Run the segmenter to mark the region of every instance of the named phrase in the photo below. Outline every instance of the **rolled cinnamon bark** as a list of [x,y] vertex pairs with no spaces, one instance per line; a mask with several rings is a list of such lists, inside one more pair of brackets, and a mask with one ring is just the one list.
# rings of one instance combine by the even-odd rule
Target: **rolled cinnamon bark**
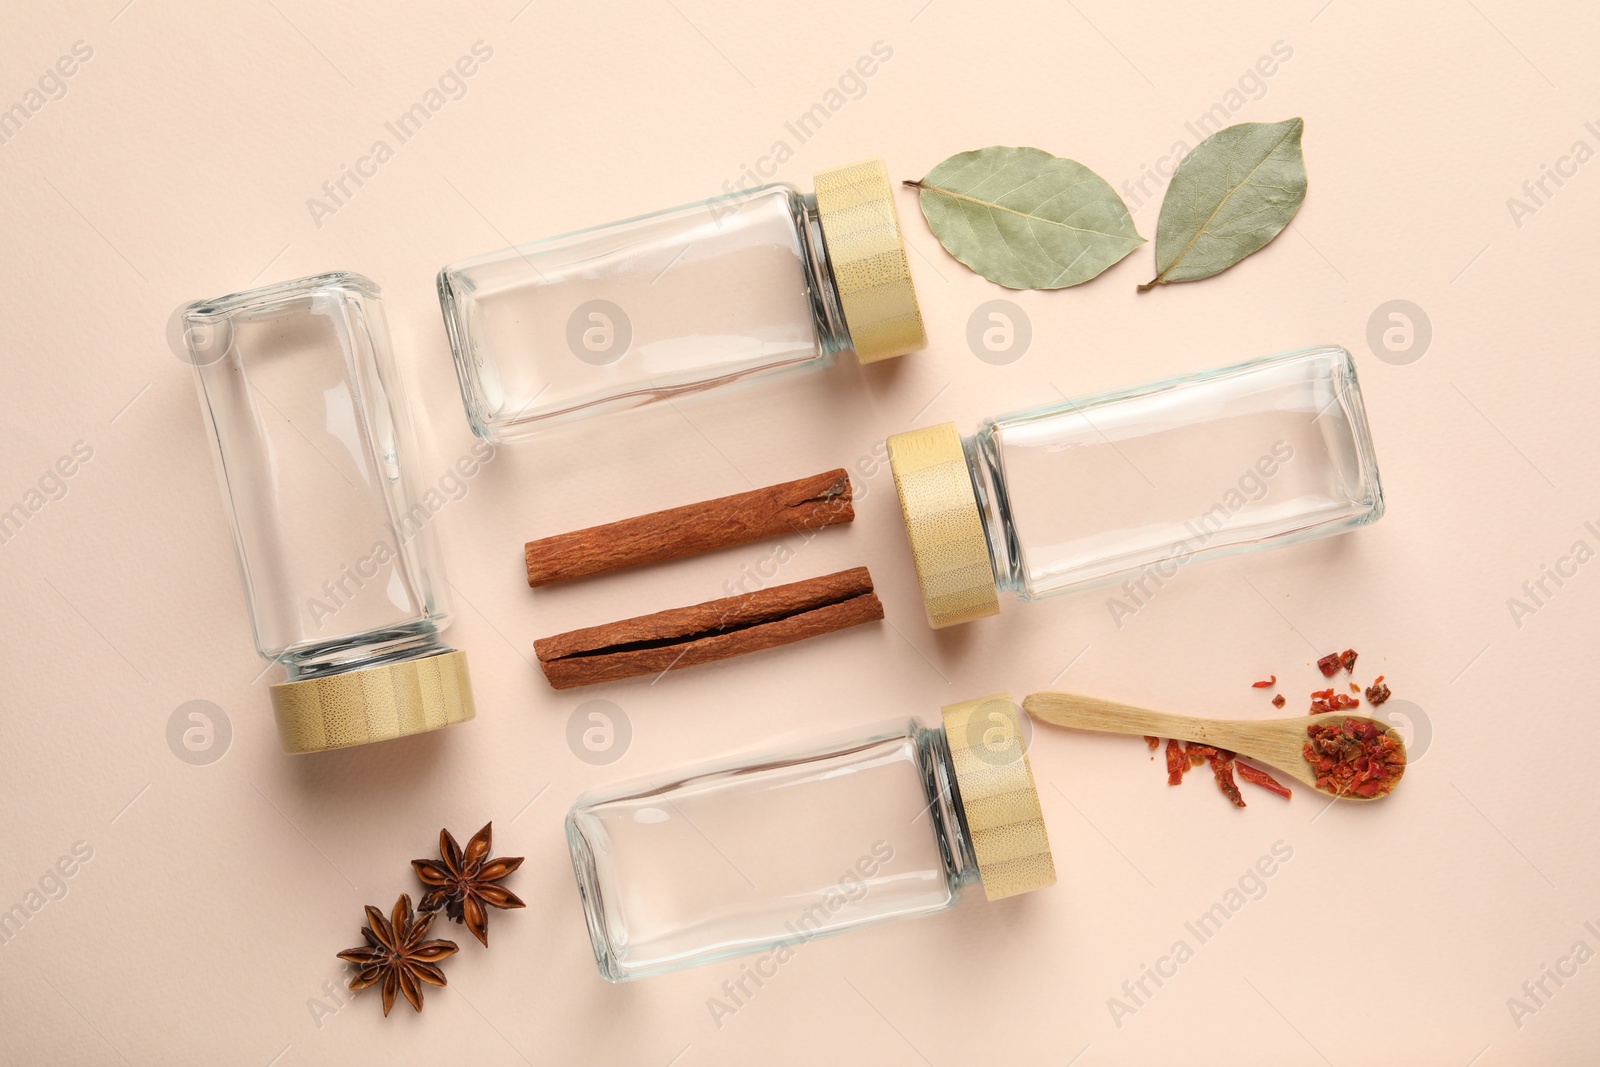
[[556,635],[535,642],[534,651],[552,688],[561,689],[683,668],[777,646],[883,618],[883,607],[872,591],[871,575],[862,567],[807,580]]
[[809,477],[527,542],[524,550],[530,588],[618,569],[679,558],[737,544],[850,522],[854,519],[850,478],[842,468]]

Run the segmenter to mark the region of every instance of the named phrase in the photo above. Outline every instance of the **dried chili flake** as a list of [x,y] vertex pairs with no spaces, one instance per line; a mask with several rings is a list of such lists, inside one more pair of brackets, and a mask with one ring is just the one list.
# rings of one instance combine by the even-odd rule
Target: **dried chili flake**
[[1391,695],[1391,690],[1384,682],[1384,676],[1380,675],[1374,681],[1365,691],[1369,704],[1375,707],[1387,701]]
[[1216,759],[1221,753],[1215,747],[1199,743],[1191,742],[1186,745],[1186,753],[1192,766],[1198,766],[1207,759]]
[[1213,773],[1218,786],[1225,796],[1237,807],[1244,808],[1246,804],[1241,795],[1233,776],[1234,762],[1233,758],[1215,758],[1211,760]]
[[1350,693],[1360,693],[1361,689],[1358,683],[1353,682],[1349,683]]
[[1286,698],[1280,693],[1275,696],[1272,701],[1273,706],[1282,709],[1286,704]]
[[1319,714],[1350,709],[1359,706],[1359,700],[1343,693],[1336,693],[1332,687],[1324,690],[1313,691],[1311,695],[1312,699],[1309,714]]
[[1325,677],[1331,677],[1337,672],[1341,665],[1341,658],[1339,653],[1331,653],[1317,660],[1317,667]]
[[1323,720],[1307,728],[1308,741],[1303,747],[1302,754],[1317,775],[1316,782],[1318,788],[1336,795],[1370,798],[1386,795],[1403,774],[1405,763],[1403,751],[1391,733],[1372,721],[1347,718],[1340,724]]
[[1291,798],[1291,792],[1289,788],[1278,782],[1268,773],[1251,765],[1240,762],[1235,765],[1239,776],[1244,780],[1260,786],[1287,799]]
[[1175,739],[1168,739],[1165,752],[1169,785],[1180,785],[1185,772],[1188,768],[1189,764],[1180,742]]
[[1152,751],[1159,747],[1160,743],[1159,738],[1149,735],[1143,735],[1148,748]]
[[1359,655],[1352,649],[1347,649],[1340,654],[1340,664],[1347,673],[1353,673],[1353,668]]
[[1252,683],[1252,688],[1262,689],[1271,687],[1276,684],[1276,675],[1272,674],[1268,679],[1259,681]]

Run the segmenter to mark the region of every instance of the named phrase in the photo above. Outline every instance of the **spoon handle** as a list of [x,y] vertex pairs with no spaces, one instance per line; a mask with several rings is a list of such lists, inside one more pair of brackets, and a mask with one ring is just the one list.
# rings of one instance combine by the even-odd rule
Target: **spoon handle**
[[1253,754],[1261,747],[1261,723],[1208,719],[1149,710],[1102,699],[1067,693],[1045,692],[1027,696],[1022,705],[1030,715],[1059,726],[1101,732],[1162,737],[1197,742],[1228,750]]

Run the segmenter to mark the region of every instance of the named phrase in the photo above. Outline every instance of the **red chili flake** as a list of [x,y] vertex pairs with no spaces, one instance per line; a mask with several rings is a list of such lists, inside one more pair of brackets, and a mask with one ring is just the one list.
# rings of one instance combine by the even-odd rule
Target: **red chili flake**
[[1211,760],[1213,773],[1219,788],[1235,806],[1242,808],[1247,807],[1233,778],[1234,759],[1230,758],[1217,758]]
[[1276,675],[1272,674],[1267,680],[1253,682],[1251,687],[1260,689],[1269,688],[1276,684]]
[[1214,747],[1199,743],[1191,742],[1186,745],[1186,754],[1189,758],[1192,765],[1197,766],[1206,759],[1214,759],[1220,756],[1220,751]]
[[1281,709],[1286,705],[1286,698],[1280,693],[1275,696],[1272,701],[1273,706]]
[[1338,652],[1329,654],[1317,660],[1317,667],[1325,677],[1331,677],[1337,672],[1341,665],[1341,656]]
[[1169,785],[1180,785],[1189,764],[1182,747],[1177,739],[1168,739],[1165,752]]
[[1318,714],[1350,709],[1359,706],[1359,700],[1343,693],[1337,693],[1331,688],[1312,692],[1312,701],[1309,714]]
[[1155,737],[1156,736],[1145,735],[1144,738],[1148,748],[1152,751],[1159,747],[1160,743],[1159,738]]
[[1307,732],[1309,740],[1303,747],[1302,755],[1317,774],[1316,783],[1318,788],[1336,795],[1369,798],[1385,795],[1390,792],[1403,773],[1405,765],[1403,753],[1391,733],[1372,721],[1347,718],[1340,725],[1325,720],[1309,726]]
[[1364,691],[1369,703],[1375,707],[1387,701],[1391,695],[1391,690],[1383,681],[1384,676],[1380,676]]
[[1266,772],[1251,765],[1240,762],[1236,766],[1239,776],[1246,781],[1256,784],[1287,799],[1291,798],[1291,792],[1289,788],[1278,782]]
[[1347,673],[1353,673],[1353,668],[1359,655],[1352,649],[1346,649],[1340,656],[1340,664]]

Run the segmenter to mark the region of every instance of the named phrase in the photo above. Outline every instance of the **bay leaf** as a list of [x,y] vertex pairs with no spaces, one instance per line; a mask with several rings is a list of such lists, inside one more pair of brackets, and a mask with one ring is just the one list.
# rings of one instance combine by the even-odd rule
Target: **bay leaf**
[[955,154],[934,167],[922,180],[904,183],[920,190],[920,207],[934,235],[954,258],[989,280],[1012,289],[1052,289],[1077,285],[1095,277],[1146,241],[1137,233],[1126,205],[1107,182],[1084,165],[1034,148],[997,146]]
[[1304,199],[1307,182],[1301,143],[1304,120],[1298,117],[1277,123],[1242,123],[1220,130],[1203,141],[1181,161],[1168,186],[1158,220],[1155,247],[1156,277],[1137,288],[1142,293],[1158,285],[1205,279],[1228,268],[1272,241],[1289,223]]

